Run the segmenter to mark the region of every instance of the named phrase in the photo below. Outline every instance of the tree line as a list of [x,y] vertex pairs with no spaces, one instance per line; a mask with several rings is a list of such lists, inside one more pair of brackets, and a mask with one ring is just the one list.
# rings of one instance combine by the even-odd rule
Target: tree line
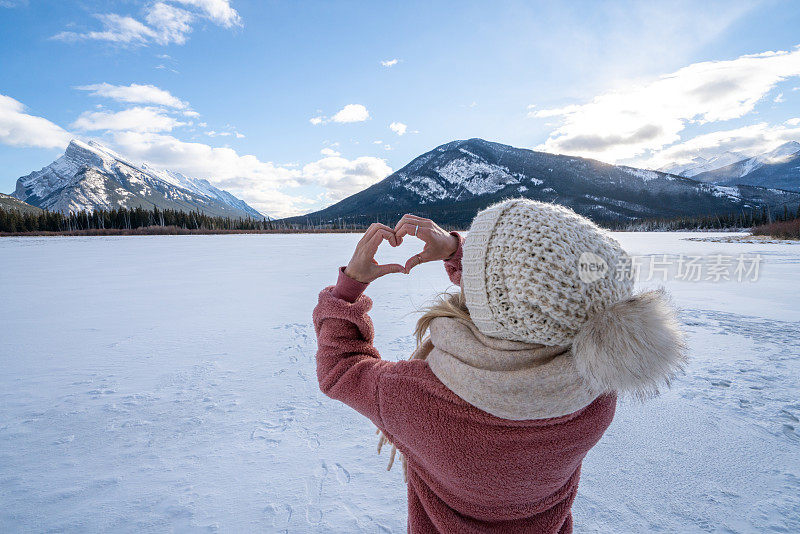
[[693,216],[682,216],[671,218],[654,218],[625,221],[608,222],[602,225],[614,230],[637,231],[704,230],[747,229],[800,218],[800,203],[795,210],[790,210],[788,206],[784,204],[782,209],[774,213],[768,206],[724,214],[712,214]]
[[[0,233],[24,233],[47,232],[65,233],[87,231],[125,231],[145,229],[172,228],[195,232],[218,232],[241,231],[251,232],[310,231],[356,231],[364,229],[372,222],[382,222],[390,226],[395,224],[397,218],[389,214],[385,217],[356,216],[351,219],[337,218],[329,220],[320,219],[314,220],[297,217],[290,220],[282,220],[213,216],[197,211],[184,211],[154,207],[150,210],[140,207],[67,213],[44,211],[34,213],[0,208]],[[611,220],[595,221],[600,225],[613,230],[642,231],[659,231],[705,229],[734,229],[751,228],[800,218],[800,204],[795,211],[785,205],[776,214],[767,207],[755,208],[734,213],[628,220]],[[440,213],[418,214],[436,220],[444,214]]]
[[198,211],[184,211],[169,209],[160,209],[154,206],[151,210],[140,207],[86,211],[65,214],[60,212],[43,211],[37,213],[0,209],[0,232],[13,233],[38,232],[73,232],[85,230],[128,230],[151,227],[173,227],[189,230],[275,230],[281,228],[281,224],[270,219],[242,218],[211,216]]

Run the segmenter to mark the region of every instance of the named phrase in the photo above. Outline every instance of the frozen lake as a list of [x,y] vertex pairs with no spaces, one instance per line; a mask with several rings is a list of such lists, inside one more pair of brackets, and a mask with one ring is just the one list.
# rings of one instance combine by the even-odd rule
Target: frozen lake
[[[354,411],[321,395],[316,382],[311,314],[320,288],[335,281],[336,267],[347,262],[358,235],[253,235],[245,236],[176,236],[0,239],[0,532],[145,532],[406,532],[406,499],[401,470],[385,471],[387,457],[376,455],[373,425]],[[616,234],[631,254],[762,255],[758,281],[661,281],[673,294],[689,333],[693,359],[685,375],[660,397],[643,405],[623,401],[608,432],[586,459],[574,513],[577,532],[799,532],[800,523],[800,245],[691,242],[687,233]],[[440,263],[423,265],[411,274],[382,278],[369,287],[379,348],[386,359],[406,358],[413,348],[414,311],[450,284]],[[401,250],[382,251],[386,258],[409,257],[411,242]]]

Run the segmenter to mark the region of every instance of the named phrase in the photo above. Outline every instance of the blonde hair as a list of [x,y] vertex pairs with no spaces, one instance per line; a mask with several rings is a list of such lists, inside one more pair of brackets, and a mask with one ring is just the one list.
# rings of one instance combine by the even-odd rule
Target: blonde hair
[[[415,335],[418,347],[409,359],[424,359],[430,351],[422,350],[425,336],[428,331],[433,320],[440,317],[446,317],[471,322],[471,318],[466,303],[466,299],[462,290],[458,292],[444,292],[439,294],[436,301],[428,307],[422,309],[423,313],[416,324]],[[379,455],[384,445],[392,445],[387,470],[391,470],[398,452],[396,447],[380,429],[376,429],[379,438],[377,451]],[[404,479],[407,483],[407,460],[403,454],[399,453],[402,463]]]
[[423,310],[423,314],[418,321],[415,330],[415,335],[418,345],[421,345],[426,333],[429,329],[431,323],[435,318],[444,317],[459,319],[467,322],[471,322],[471,318],[466,303],[466,299],[462,290],[456,293],[446,292],[439,294],[435,303]]

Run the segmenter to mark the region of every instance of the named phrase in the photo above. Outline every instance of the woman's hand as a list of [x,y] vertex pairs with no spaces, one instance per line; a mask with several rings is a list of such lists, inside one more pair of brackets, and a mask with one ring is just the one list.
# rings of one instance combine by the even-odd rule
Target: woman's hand
[[403,236],[408,235],[414,236],[422,240],[425,244],[422,252],[407,260],[404,270],[408,274],[413,267],[425,262],[444,260],[452,256],[458,250],[459,242],[457,237],[444,230],[431,220],[406,213],[398,222],[394,230],[394,234],[397,240],[396,246],[402,243]]
[[374,222],[366,231],[357,245],[353,255],[345,270],[346,275],[362,283],[369,283],[382,276],[392,273],[401,273],[406,272],[403,266],[396,264],[379,265],[374,257],[381,242],[385,239],[394,247],[400,244],[396,237],[394,230],[384,225]]

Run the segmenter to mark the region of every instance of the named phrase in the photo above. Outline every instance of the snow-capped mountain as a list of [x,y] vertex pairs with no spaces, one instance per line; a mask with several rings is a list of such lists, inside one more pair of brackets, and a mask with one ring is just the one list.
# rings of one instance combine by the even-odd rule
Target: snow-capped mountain
[[725,185],[743,184],[800,191],[800,143],[791,141],[781,145],[772,151],[697,174],[694,178],[698,180]]
[[748,158],[747,156],[736,152],[727,151],[709,158],[698,156],[694,157],[689,163],[667,165],[658,169],[659,171],[691,178],[699,174],[739,162]]
[[14,197],[35,206],[53,211],[69,212],[90,211],[94,209],[133,208],[138,207],[201,211],[209,215],[263,218],[260,213],[228,192],[212,186],[207,180],[191,178],[173,171],[155,169],[145,164],[137,165],[97,143],[72,140],[63,155],[54,162],[40,170],[18,179]]
[[340,218],[354,222],[395,219],[406,212],[425,214],[447,224],[465,227],[480,209],[503,198],[522,196],[542,201],[555,202],[569,206],[578,212],[599,221],[685,216],[715,213],[729,213],[763,206],[796,206],[800,199],[799,193],[745,186],[720,186],[662,172],[608,164],[589,159],[532,151],[477,139],[471,139],[444,144],[420,156],[382,181],[323,210],[300,217],[297,221],[334,221]]

